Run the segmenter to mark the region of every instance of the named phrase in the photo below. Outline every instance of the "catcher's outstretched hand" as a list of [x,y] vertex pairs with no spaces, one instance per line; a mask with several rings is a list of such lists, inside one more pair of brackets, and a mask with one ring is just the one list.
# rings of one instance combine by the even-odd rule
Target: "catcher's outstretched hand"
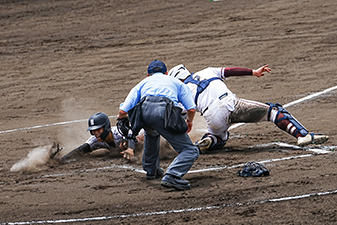
[[264,76],[264,72],[268,72],[268,73],[272,70],[267,66],[269,65],[265,65],[261,67],[256,70],[253,70],[253,76],[259,77]]

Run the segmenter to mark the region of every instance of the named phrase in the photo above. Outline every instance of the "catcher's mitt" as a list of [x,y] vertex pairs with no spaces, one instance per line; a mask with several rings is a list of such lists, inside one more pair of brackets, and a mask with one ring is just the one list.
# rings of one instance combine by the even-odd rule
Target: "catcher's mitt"
[[130,123],[128,117],[123,117],[125,118],[117,119],[117,121],[116,125],[119,132],[121,134],[125,137],[127,137],[129,133],[129,131],[131,128]]
[[247,163],[246,163],[242,171],[238,171],[237,174],[238,176],[247,177],[251,176],[254,177],[269,176],[270,174],[268,169],[263,165],[259,163],[255,162],[249,162]]
[[137,142],[137,140],[135,136],[133,134],[129,120],[128,116],[123,118],[117,119],[117,121],[116,125],[119,132],[123,137],[130,140],[135,140],[133,141]]

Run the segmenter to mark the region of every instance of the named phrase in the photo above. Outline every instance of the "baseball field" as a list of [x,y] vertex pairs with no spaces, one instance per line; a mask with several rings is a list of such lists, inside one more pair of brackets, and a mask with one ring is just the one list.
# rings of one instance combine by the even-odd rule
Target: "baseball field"
[[[99,0],[95,1],[77,0],[0,0],[0,93],[1,97],[0,128],[0,224],[206,224],[337,224],[337,130],[336,126],[337,76],[337,2],[333,0],[212,0],[179,0],[165,1],[143,0]],[[238,124],[230,129],[230,137],[225,148],[201,155],[185,178],[190,181],[192,189],[187,191],[174,191],[160,186],[160,180],[147,181],[140,161],[128,162],[117,153],[98,152],[67,164],[59,164],[57,160],[49,160],[47,149],[55,141],[62,147],[61,155],[84,143],[88,139],[87,120],[95,112],[106,112],[114,126],[118,109],[132,87],[147,76],[147,65],[155,59],[163,60],[169,68],[183,63],[192,73],[208,67],[231,67],[236,66],[256,69],[267,63],[273,71],[263,77],[230,77],[226,82],[231,91],[241,98],[264,102],[280,103],[290,112],[311,132],[328,134],[331,139],[322,145],[310,145],[304,148],[296,147],[296,139],[269,122],[252,124]],[[270,176],[242,178],[235,174],[249,161],[262,162],[270,171]],[[198,116],[190,135],[195,142],[207,130],[203,118]],[[163,144],[161,151],[161,165],[165,170],[176,155],[172,149]]]

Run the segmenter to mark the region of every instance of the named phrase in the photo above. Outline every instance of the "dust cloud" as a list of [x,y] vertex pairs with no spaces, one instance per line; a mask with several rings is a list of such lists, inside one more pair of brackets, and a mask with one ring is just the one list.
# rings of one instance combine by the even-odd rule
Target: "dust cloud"
[[84,107],[77,102],[75,98],[68,98],[62,101],[62,113],[61,118],[62,116],[63,121],[79,121],[70,124],[64,127],[63,131],[58,134],[58,138],[59,142],[63,149],[61,153],[63,156],[75,148],[81,145],[90,137],[90,132],[86,131],[88,124],[87,120],[95,112],[83,109]]
[[198,140],[200,140],[202,136],[206,133],[207,133],[207,124],[204,118],[198,113],[196,113],[195,117],[194,117],[192,130],[189,134],[190,137],[193,143]]
[[12,172],[35,172],[43,170],[48,168],[46,164],[50,160],[51,150],[51,145],[46,145],[48,146],[44,146],[35,148],[29,152],[27,156],[23,158],[18,162],[13,165],[10,170]]

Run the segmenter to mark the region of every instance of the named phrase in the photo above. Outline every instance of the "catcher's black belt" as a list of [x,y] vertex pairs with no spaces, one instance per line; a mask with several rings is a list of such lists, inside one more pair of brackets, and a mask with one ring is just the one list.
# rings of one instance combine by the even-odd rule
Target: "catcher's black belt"
[[[227,92],[219,96],[219,100],[221,100],[229,95],[228,94]],[[207,106],[203,112],[200,114],[202,115],[207,111],[209,107]]]

